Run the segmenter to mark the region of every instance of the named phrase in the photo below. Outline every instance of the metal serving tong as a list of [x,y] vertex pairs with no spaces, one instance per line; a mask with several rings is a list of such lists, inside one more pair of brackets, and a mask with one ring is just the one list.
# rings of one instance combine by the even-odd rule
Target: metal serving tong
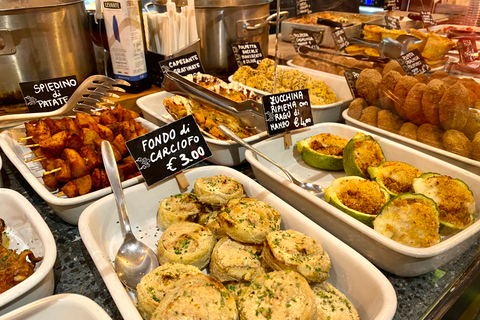
[[379,52],[381,57],[384,57],[392,59],[396,59],[407,52],[408,44],[413,43],[413,44],[421,42],[422,40],[414,36],[410,35],[401,35],[394,39],[387,37],[383,38],[380,42],[372,42],[357,38],[348,38],[347,40],[351,43],[358,44],[374,48]]
[[331,61],[330,60],[311,55],[308,54],[308,52],[312,52],[323,53],[323,50],[315,49],[312,48],[307,46],[300,46],[298,50],[298,53],[301,57],[306,58],[313,59],[319,61],[338,67],[342,68],[345,70],[353,71],[354,72],[359,73],[363,70],[362,69],[354,67],[349,67],[342,64]]
[[200,103],[208,106],[214,109],[227,114],[235,118],[239,123],[239,125],[249,131],[257,133],[266,130],[265,121],[263,115],[263,105],[253,100],[248,100],[241,102],[236,102],[222,96],[186,79],[180,75],[171,71],[165,70],[162,87],[169,92],[187,97]]
[[332,55],[348,57],[358,59],[356,60],[375,62],[382,63],[386,63],[390,61],[390,59],[388,58],[381,58],[372,56],[364,55],[350,55],[345,53],[333,51],[324,50],[320,49],[314,49],[306,46],[302,46],[299,48],[299,52],[303,48],[309,48],[311,50],[305,49],[303,49],[303,53],[307,53],[307,51],[314,52],[322,54],[328,54]]
[[48,112],[40,112],[19,114],[15,114],[0,116],[0,129],[10,127],[23,122],[34,119],[64,115],[68,115],[77,112],[92,113],[103,109],[96,105],[101,102],[108,104],[114,105],[114,102],[108,99],[108,97],[119,98],[119,96],[107,91],[112,91],[125,92],[125,90],[115,85],[121,85],[130,86],[130,84],[126,81],[118,79],[113,79],[103,75],[93,75],[83,81],[74,92],[65,105],[56,110]]

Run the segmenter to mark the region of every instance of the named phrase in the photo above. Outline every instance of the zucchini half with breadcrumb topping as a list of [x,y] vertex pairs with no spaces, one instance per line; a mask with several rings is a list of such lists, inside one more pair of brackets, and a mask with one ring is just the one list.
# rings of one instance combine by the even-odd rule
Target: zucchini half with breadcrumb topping
[[374,138],[359,132],[347,143],[343,153],[343,164],[345,173],[349,176],[359,176],[363,178],[369,178],[368,167],[376,167],[385,161],[385,157],[380,146]]
[[343,151],[348,142],[349,141],[338,136],[327,133],[322,133],[297,142],[297,149],[300,153],[305,163],[316,168],[327,170],[343,170]]
[[423,194],[428,197],[432,198],[437,204],[440,214],[440,222],[442,226],[441,233],[449,233],[453,231],[466,228],[474,222],[475,200],[472,192],[464,182],[458,179],[436,173],[423,173],[420,177],[415,179],[413,183],[413,188],[414,192]]
[[374,180],[387,190],[392,196],[395,196],[404,193],[408,193],[412,191],[413,178],[418,178],[422,173],[422,172],[413,166],[402,162],[394,161],[387,161],[376,167],[369,167],[368,172],[372,180]]
[[348,176],[335,179],[325,192],[325,200],[329,203],[346,213],[369,226],[373,226],[373,222],[384,204],[388,202],[390,196],[388,192],[376,182],[356,176]]

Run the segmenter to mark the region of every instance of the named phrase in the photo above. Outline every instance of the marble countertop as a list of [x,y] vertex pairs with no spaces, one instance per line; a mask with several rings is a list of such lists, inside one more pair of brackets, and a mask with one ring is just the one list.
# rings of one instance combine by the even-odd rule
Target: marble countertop
[[[0,151],[3,163],[1,174],[4,188],[9,188],[18,192],[27,198],[37,209],[43,217],[53,233],[57,246],[57,260],[54,267],[55,287],[55,294],[64,293],[74,293],[86,296],[98,303],[113,319],[122,319],[121,315],[107,289],[97,269],[81,239],[78,228],[63,221],[31,187],[4,154]],[[480,255],[480,247],[478,241],[459,257],[434,271],[414,278],[403,278],[384,272],[396,291],[398,302],[397,311],[394,319],[407,319],[411,320],[420,319],[438,319],[438,313],[430,311],[441,305],[449,305],[449,295],[461,279],[465,277],[465,273]],[[249,163],[234,168],[254,179]]]

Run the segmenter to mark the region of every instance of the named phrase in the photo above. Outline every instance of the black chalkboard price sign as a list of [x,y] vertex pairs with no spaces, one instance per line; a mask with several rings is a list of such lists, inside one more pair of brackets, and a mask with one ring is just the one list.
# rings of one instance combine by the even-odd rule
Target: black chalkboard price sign
[[341,51],[343,50],[350,45],[347,39],[346,33],[345,32],[343,28],[338,28],[332,31],[332,37],[334,41],[337,51]]
[[460,62],[465,63],[469,63],[474,61],[478,59],[478,54],[476,57],[475,54],[479,52],[478,51],[476,44],[476,42],[474,38],[459,38],[457,44],[457,48],[459,52]]
[[423,57],[421,55],[417,48],[414,50],[400,56],[397,60],[402,68],[408,76],[414,76],[417,74],[424,73],[430,70],[430,68]]
[[264,56],[259,43],[255,42],[253,43],[245,43],[233,44],[231,45],[238,67],[241,67],[245,65],[255,68],[259,66],[257,65],[263,60]]
[[385,0],[384,3],[384,10],[391,11],[400,9],[399,8],[399,6],[396,0]]
[[312,13],[313,11],[311,8],[311,0],[296,0],[296,16],[300,16]]
[[132,140],[126,142],[126,146],[134,159],[142,175],[149,186],[187,168],[211,156],[211,152],[206,143],[194,119],[193,115],[190,115]]
[[263,96],[262,100],[265,112],[265,118],[267,126],[267,131],[269,135],[272,135],[300,128],[311,126],[314,125],[311,110],[310,101],[307,89],[300,90],[287,92]]
[[293,29],[291,34],[290,35],[291,41],[293,45],[296,52],[298,52],[299,47],[304,46],[306,46],[314,49],[318,49],[319,47],[315,36],[313,31],[307,30],[305,30]]
[[433,18],[431,13],[427,11],[421,11],[420,13],[422,22],[427,26],[432,26],[437,24],[435,20]]
[[184,76],[191,74],[194,74],[198,72],[205,73],[199,57],[196,52],[192,52],[181,56],[166,60],[160,61],[159,63],[162,70],[166,68],[167,69],[174,72]]
[[396,18],[392,16],[388,15],[386,16],[385,17],[385,22],[387,27],[394,30],[400,30],[400,28],[401,28],[399,19]]
[[48,112],[56,110],[65,105],[78,86],[76,76],[72,76],[36,81],[20,83],[20,87],[29,112],[33,113],[38,112]]
[[344,76],[346,80],[353,97],[355,98],[359,97],[359,96],[356,89],[356,82],[360,74],[354,71],[350,70],[344,70]]

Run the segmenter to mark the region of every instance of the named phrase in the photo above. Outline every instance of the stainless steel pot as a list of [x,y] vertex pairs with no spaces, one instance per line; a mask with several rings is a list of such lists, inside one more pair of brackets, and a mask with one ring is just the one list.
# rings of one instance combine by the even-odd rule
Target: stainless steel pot
[[21,1],[0,1],[0,112],[6,113],[15,112],[25,112],[24,102],[19,83],[42,80],[75,75],[79,83],[96,71],[91,39],[88,32],[84,0],[23,0]]
[[[277,14],[269,15],[269,7],[271,0],[195,0],[196,19],[198,32],[201,43],[201,48],[199,54],[203,67],[207,73],[221,77],[227,77],[233,73],[238,67],[231,46],[232,44],[258,42],[260,45],[265,56],[267,56],[268,50],[268,38],[269,24],[276,23],[273,20],[277,18]],[[153,6],[157,12],[165,12],[165,6],[166,0],[153,0]],[[178,6],[185,5],[187,0],[174,0]],[[280,13],[281,19],[288,17],[288,12],[284,11]]]

